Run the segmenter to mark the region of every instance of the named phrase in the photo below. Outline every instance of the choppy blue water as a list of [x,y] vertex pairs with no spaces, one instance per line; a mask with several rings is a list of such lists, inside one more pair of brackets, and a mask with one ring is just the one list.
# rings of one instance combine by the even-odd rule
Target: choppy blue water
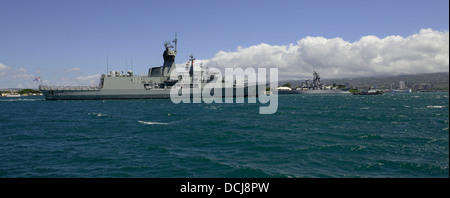
[[174,104],[169,100],[117,100],[95,101],[46,101],[41,97],[0,98],[0,177],[449,177],[449,92],[432,93],[390,94],[371,96],[333,95],[280,95],[277,113],[270,115],[258,115],[260,104]]

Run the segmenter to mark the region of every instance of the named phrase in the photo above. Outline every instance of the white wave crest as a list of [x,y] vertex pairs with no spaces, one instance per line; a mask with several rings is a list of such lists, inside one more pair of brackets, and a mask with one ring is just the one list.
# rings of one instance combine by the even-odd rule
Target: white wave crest
[[138,121],[138,123],[141,123],[147,125],[168,125],[168,123],[156,122],[141,121]]
[[90,115],[100,117],[112,117],[108,114],[100,113],[88,113],[88,115]]
[[428,108],[444,108],[446,106],[433,106],[429,105],[429,106],[426,107]]

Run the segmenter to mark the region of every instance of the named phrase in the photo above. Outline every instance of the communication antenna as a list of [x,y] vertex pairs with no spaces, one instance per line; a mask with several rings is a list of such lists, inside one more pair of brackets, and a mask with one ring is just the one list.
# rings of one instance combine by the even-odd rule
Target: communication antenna
[[133,60],[131,55],[131,71],[133,71]]
[[177,32],[175,32],[175,39],[171,42],[174,42],[175,46],[175,50],[173,51],[177,52]]
[[109,69],[109,53],[107,53],[107,70],[106,75],[108,75]]

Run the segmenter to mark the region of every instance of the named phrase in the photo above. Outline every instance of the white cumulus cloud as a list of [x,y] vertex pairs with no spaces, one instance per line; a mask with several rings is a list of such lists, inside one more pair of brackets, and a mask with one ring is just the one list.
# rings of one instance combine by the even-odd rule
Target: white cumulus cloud
[[280,79],[302,79],[311,78],[313,68],[317,71],[325,78],[359,77],[368,76],[410,74],[441,72],[449,72],[449,31],[443,32],[428,29],[423,29],[418,33],[405,37],[393,35],[383,38],[379,38],[375,36],[364,36],[359,41],[351,42],[338,38],[313,37],[309,36],[297,41],[295,44],[283,45],[271,45],[263,43],[245,48],[239,46],[236,51],[232,52],[219,51],[214,57],[208,60],[204,60],[207,66],[223,68],[228,67],[239,67],[244,68],[251,67],[255,68],[262,67],[268,68],[275,67],[279,68],[279,75]]
[[19,73],[23,73],[27,72],[27,70],[23,68],[20,68],[15,71]]
[[65,74],[70,73],[76,73],[80,72],[81,69],[78,67],[71,67],[73,68],[68,68],[63,70],[64,75]]
[[35,74],[29,73],[27,69],[20,67],[19,68],[12,66],[7,66],[4,64],[0,63],[0,88],[26,88],[37,87],[38,83],[34,82],[33,80],[36,76]]
[[93,74],[95,75],[84,76],[80,76],[75,79],[78,81],[76,84],[87,85],[91,85],[98,84],[98,82],[100,78],[101,75],[99,74]]
[[9,67],[1,63],[0,64],[0,76],[6,75],[6,72],[12,68],[10,67]]

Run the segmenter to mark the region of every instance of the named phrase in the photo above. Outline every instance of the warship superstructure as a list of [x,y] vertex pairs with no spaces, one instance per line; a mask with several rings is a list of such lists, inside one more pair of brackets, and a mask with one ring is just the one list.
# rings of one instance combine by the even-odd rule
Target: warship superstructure
[[326,86],[320,82],[320,78],[319,74],[315,71],[313,71],[313,79],[311,83],[310,80],[307,80],[296,90],[295,91],[300,94],[346,94],[351,93],[347,90],[337,89],[333,88],[330,86]]
[[[149,68],[147,76],[135,76],[131,70],[124,74],[119,73],[119,71],[110,71],[100,77],[100,83],[96,86],[48,86],[40,85],[39,89],[43,94],[46,100],[92,100],[115,99],[169,99],[171,88],[184,77],[183,75],[171,76],[172,71],[176,71],[175,58],[177,54],[177,40],[175,35],[175,39],[171,42],[164,43],[165,49],[163,56],[164,62],[162,66]],[[194,62],[195,58],[191,55],[189,62],[190,64],[189,73],[190,83],[184,86],[189,86],[191,90],[189,97],[201,97],[201,93],[195,93],[200,91],[206,84],[214,80],[214,76],[209,74],[202,68],[199,80],[193,82],[194,72]],[[222,88],[222,97],[225,97],[226,92],[230,93],[230,90],[226,91],[228,89],[232,89],[233,97],[240,97],[257,96],[257,86],[226,86],[224,82]],[[172,43],[176,45],[174,47]]]

